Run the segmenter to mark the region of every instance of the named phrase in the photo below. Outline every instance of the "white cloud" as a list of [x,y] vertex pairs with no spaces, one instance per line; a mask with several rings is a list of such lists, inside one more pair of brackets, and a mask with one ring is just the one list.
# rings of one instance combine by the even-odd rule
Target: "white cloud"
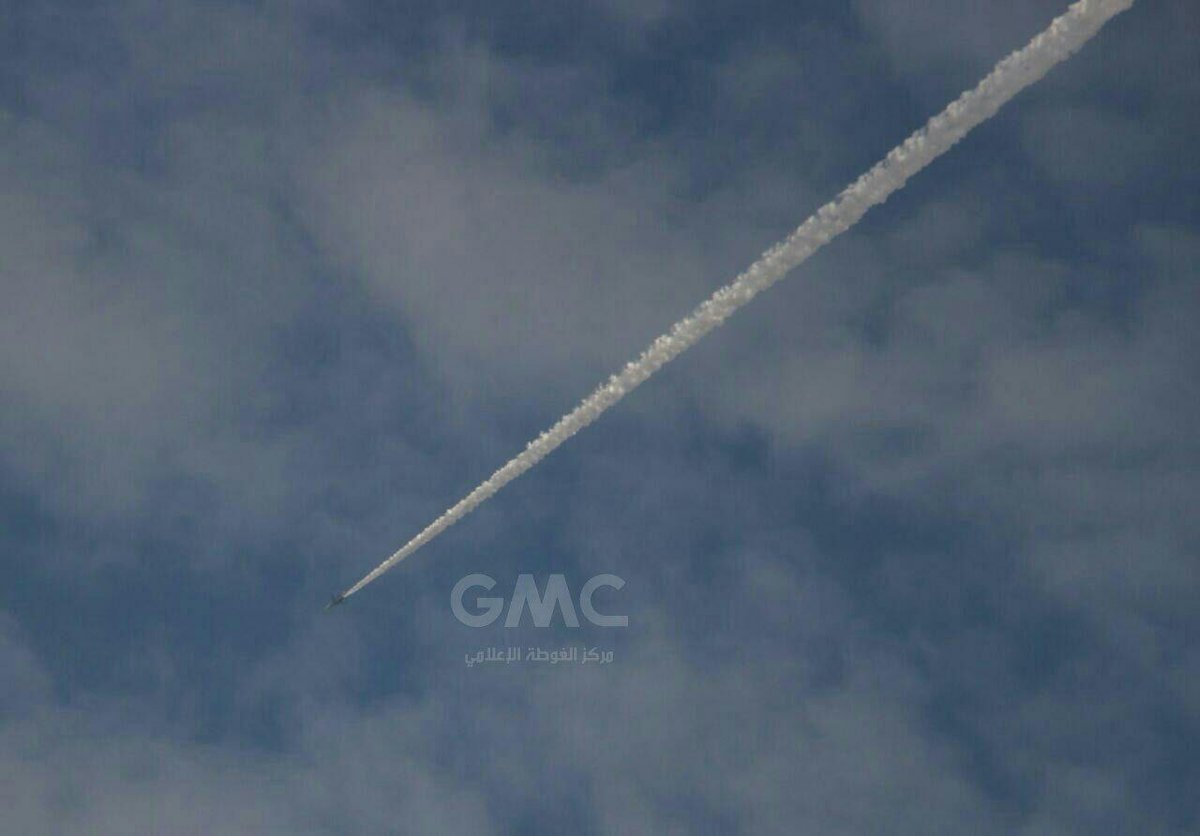
[[[23,712],[0,732],[0,790],[11,824],[24,831],[375,832],[408,823],[427,830],[486,832],[549,802],[603,829],[689,830],[698,817],[791,833],[798,826],[847,832],[1009,830],[1014,818],[1034,833],[1122,818],[1153,830],[1150,812],[1138,808],[1135,767],[1118,747],[1088,748],[1124,727],[1147,761],[1161,755],[1143,719],[1156,706],[1195,718],[1195,655],[1181,652],[1159,622],[1189,617],[1196,532],[1195,234],[1170,226],[1137,228],[1074,258],[989,244],[1013,220],[985,184],[883,212],[870,233],[851,235],[730,323],[622,409],[636,446],[574,447],[577,482],[529,488],[554,494],[555,545],[592,562],[644,559],[643,589],[628,586],[646,628],[605,678],[468,683],[436,667],[420,697],[345,706],[382,637],[312,626],[238,686],[237,711],[280,702],[286,750],[247,752],[239,743],[186,741],[106,706],[78,714],[54,702],[50,681],[16,631],[0,634],[2,669],[15,673],[0,699]],[[699,202],[684,197],[689,161],[679,137],[635,141],[629,114],[597,92],[600,83],[573,68],[536,69],[505,61],[477,44],[439,53],[428,98],[345,67],[296,31],[241,9],[166,17],[156,39],[127,23],[131,87],[67,75],[33,86],[41,116],[10,119],[2,128],[0,267],[0,462],[20,489],[67,518],[111,520],[133,531],[165,478],[194,479],[208,486],[221,513],[211,541],[196,553],[287,531],[309,551],[358,555],[378,547],[381,529],[423,523],[452,494],[453,458],[525,441],[494,416],[539,423],[629,357],[818,201],[803,171],[783,176],[748,159]],[[858,580],[910,617],[904,606],[952,604],[953,637],[880,634],[845,569],[819,552],[794,517],[804,471],[789,456],[814,452],[833,464],[831,504],[878,496],[994,535],[1014,561],[996,570],[1032,599],[978,614],[967,579],[927,576],[928,568],[901,549],[877,557]],[[411,338],[431,383],[418,404],[396,402],[416,367],[386,379],[382,355],[333,380],[286,380],[290,367],[274,339],[305,315],[313,284],[342,276],[339,294],[390,318],[397,340]],[[902,20],[880,3],[858,5],[899,68],[967,74],[1016,45],[1060,9],[1032,3],[944,16],[933,4]],[[1087,184],[1129,183],[1137,168],[1106,168],[1140,146],[1125,117],[1081,103],[1076,111],[1045,107],[1020,111],[1031,158],[1054,167],[1055,178]],[[1100,649],[1048,679],[1041,695],[1014,681],[1026,606],[1079,617]],[[715,94],[734,104],[744,84],[756,97],[778,94],[797,65],[784,53],[737,52],[715,75]],[[722,643],[670,608],[713,595],[713,563],[742,569],[725,602]],[[594,136],[599,165],[565,177],[544,126],[563,108],[566,136]],[[98,112],[149,147],[145,169],[105,157],[89,131]],[[744,479],[722,468],[718,433],[751,431],[768,461]],[[1029,816],[1006,809],[975,771],[971,742],[1016,787]],[[552,106],[532,124],[496,130],[492,108],[545,92]],[[929,721],[935,691],[948,678],[965,709],[963,739]],[[424,407],[446,436],[442,447],[409,437],[394,412]],[[124,107],[144,97],[196,107],[161,114],[148,140]],[[1128,297],[1105,311],[1081,288],[1118,286]],[[337,462],[338,443],[361,434],[367,454]],[[328,397],[310,410],[288,396],[311,385]],[[434,653],[454,644],[435,624],[420,637]],[[312,92],[297,68],[317,67],[330,86]],[[665,440],[679,430],[701,438],[686,455]],[[1123,690],[1086,665],[1129,674]],[[842,667],[819,676],[819,646]],[[1084,215],[1109,211],[1101,199],[1071,209]],[[1005,184],[1020,200],[1038,200],[1023,184]],[[155,20],[156,6],[142,5],[134,23]],[[815,145],[829,140],[797,115]]]

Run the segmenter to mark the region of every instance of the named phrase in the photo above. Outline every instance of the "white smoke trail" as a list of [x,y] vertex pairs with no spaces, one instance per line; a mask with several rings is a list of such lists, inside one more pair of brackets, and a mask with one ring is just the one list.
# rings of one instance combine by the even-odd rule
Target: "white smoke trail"
[[870,207],[882,202],[979,124],[993,115],[1001,106],[1087,42],[1110,18],[1130,7],[1135,0],[1080,0],[1023,48],[1003,59],[977,86],[959,97],[834,199],[822,207],[787,238],[767,251],[760,259],[651,344],[640,357],[623,368],[500,469],[344,593],[348,598],[455,523],[591,422],[667,363],[723,322],[730,315],[858,221]]

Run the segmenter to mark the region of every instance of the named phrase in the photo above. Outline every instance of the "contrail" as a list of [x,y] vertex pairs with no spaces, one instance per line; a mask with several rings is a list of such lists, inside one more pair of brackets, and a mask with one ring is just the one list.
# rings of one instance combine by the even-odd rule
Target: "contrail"
[[882,202],[979,124],[992,116],[1001,106],[1087,42],[1112,17],[1132,6],[1134,0],[1079,0],[1023,48],[1003,59],[976,87],[963,94],[806,221],[787,238],[770,249],[728,285],[720,289],[602,385],[521,452],[343,594],[338,601],[357,592],[461,519],[590,423],[666,364],[723,322],[728,317],[859,220],[873,206]]

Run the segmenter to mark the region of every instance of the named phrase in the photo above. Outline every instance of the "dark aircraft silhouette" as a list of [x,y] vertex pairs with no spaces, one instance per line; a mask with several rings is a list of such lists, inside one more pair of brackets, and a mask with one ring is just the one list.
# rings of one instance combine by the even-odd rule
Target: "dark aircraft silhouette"
[[324,610],[328,611],[334,607],[344,602],[346,597],[344,593],[335,593],[332,597],[329,603],[325,605]]

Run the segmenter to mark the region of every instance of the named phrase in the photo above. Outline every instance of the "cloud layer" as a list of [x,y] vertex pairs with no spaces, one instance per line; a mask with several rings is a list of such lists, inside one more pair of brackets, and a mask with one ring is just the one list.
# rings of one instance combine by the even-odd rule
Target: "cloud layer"
[[[1062,9],[1025,2],[999,22],[987,8],[926,3],[902,19],[887,3],[763,5],[748,13],[712,3],[566,4],[555,14],[467,2],[392,14],[372,4],[127,4],[62,16],[52,4],[24,3],[0,28],[0,552],[10,580],[0,598],[0,800],[21,832],[562,832],[1187,832],[1195,830],[1200,661],[1192,647],[1196,623],[1197,299],[1195,13],[1187,3],[1143,4],[850,233],[487,508],[331,618],[317,617],[324,596],[366,570],[617,366]],[[518,572],[622,575],[631,628],[618,635],[463,628],[446,602],[455,579],[479,570],[509,585]],[[584,642],[616,648],[606,670],[466,670],[461,657],[483,645]]]

